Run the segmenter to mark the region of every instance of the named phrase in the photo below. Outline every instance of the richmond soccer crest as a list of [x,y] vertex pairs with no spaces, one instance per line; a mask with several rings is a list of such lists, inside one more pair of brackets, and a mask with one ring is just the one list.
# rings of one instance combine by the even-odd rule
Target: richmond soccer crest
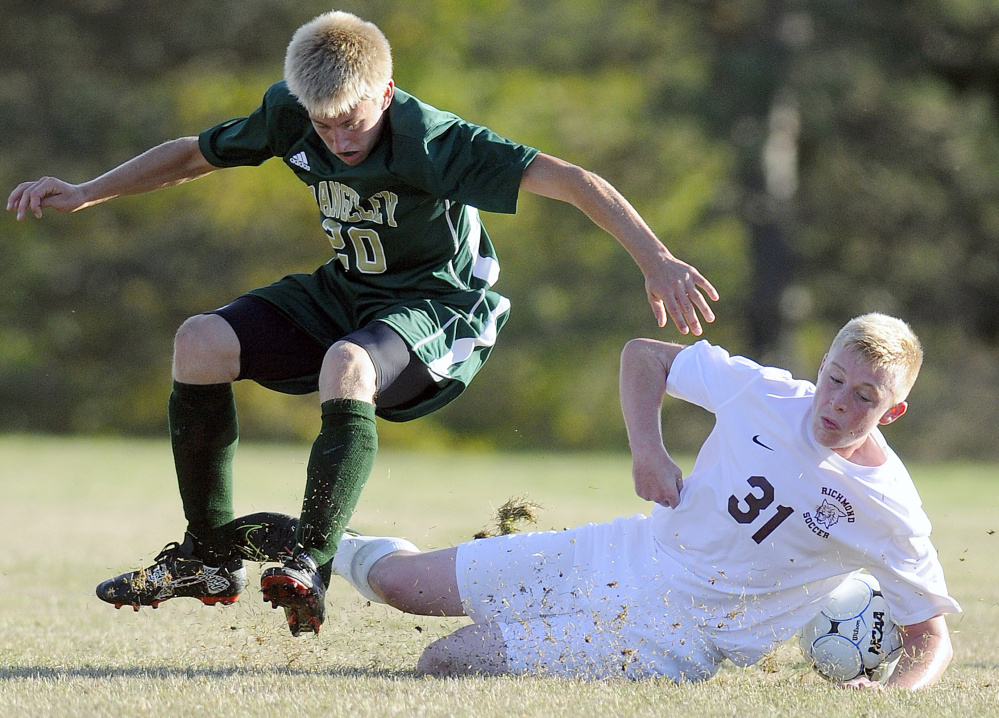
[[814,512],[804,512],[803,518],[807,526],[817,535],[823,538],[829,538],[829,530],[842,521],[852,524],[855,520],[855,512],[850,502],[841,492],[824,486],[821,491],[823,498],[822,503],[815,508]]
[[846,512],[828,500],[824,500],[822,504],[816,509],[815,516],[815,521],[819,524],[827,528],[831,528],[842,518],[847,518]]

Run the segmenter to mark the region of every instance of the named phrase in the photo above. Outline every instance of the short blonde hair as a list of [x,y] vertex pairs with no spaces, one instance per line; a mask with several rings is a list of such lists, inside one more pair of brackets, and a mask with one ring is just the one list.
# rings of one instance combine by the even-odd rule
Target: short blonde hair
[[831,344],[830,351],[840,346],[857,351],[871,362],[874,368],[887,370],[894,377],[893,398],[895,403],[904,401],[916,380],[923,360],[923,352],[919,340],[909,325],[900,319],[878,313],[869,313],[850,320],[838,333]]
[[332,117],[348,113],[360,102],[380,96],[392,77],[392,61],[390,44],[377,26],[346,12],[332,11],[319,16],[302,26],[296,31],[288,47],[285,60],[284,75],[290,91],[311,114],[322,117]]

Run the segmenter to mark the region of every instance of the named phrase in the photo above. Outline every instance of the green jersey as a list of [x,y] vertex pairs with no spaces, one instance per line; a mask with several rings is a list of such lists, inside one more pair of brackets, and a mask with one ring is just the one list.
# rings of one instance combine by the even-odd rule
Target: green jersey
[[522,174],[538,151],[510,141],[487,129],[430,106],[398,89],[386,113],[384,131],[367,159],[355,168],[345,164],[332,154],[315,131],[306,112],[282,81],[269,88],[260,107],[249,116],[222,123],[200,134],[200,149],[209,162],[219,167],[256,165],[277,156],[306,184],[319,210],[319,219],[333,249],[333,258],[311,275],[291,275],[275,285],[252,292],[275,305],[321,342],[331,343],[343,337],[342,323],[356,329],[374,321],[384,321],[397,330],[442,384],[459,380],[442,404],[457,395],[485,360],[508,311],[510,302],[490,289],[500,272],[493,246],[480,220],[479,211],[515,213]]

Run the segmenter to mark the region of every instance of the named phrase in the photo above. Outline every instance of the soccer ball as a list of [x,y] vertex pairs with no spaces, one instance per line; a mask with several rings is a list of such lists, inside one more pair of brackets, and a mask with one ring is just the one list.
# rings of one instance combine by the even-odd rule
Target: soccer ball
[[847,681],[862,675],[876,681],[883,681],[891,675],[901,653],[902,641],[900,629],[892,620],[889,609],[881,593],[879,584],[873,576],[859,572],[848,579],[831,594],[828,602],[819,614],[801,629],[798,639],[801,650],[823,677],[833,681]]

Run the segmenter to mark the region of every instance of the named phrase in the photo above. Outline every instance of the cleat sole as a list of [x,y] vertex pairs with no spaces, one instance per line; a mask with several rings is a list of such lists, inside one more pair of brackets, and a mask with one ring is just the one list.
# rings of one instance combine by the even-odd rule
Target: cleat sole
[[204,604],[210,606],[220,605],[224,606],[231,605],[237,601],[238,595],[234,596],[211,596],[197,597]]
[[264,576],[261,581],[261,588],[265,602],[270,602],[273,608],[284,607],[288,627],[293,637],[299,637],[303,631],[318,634],[322,625],[322,620],[316,614],[315,600],[309,588],[290,577],[282,575]]
[[[213,606],[217,605],[226,606],[234,604],[238,599],[238,594],[234,596],[192,596],[189,598],[195,598],[208,606]],[[109,602],[116,610],[120,610],[124,606],[130,606],[134,612],[139,612],[142,606],[146,605],[155,610],[169,598],[152,602],[148,604],[116,602]],[[172,598],[180,598],[184,596],[173,596]]]

